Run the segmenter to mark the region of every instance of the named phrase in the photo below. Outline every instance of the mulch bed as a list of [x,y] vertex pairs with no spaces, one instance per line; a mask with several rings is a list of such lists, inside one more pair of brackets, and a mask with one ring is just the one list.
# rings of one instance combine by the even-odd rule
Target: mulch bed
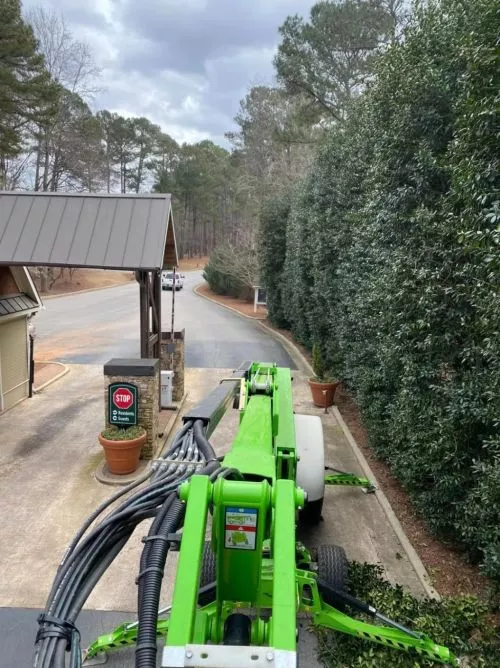
[[478,568],[468,563],[464,555],[460,554],[453,546],[448,546],[435,538],[430,534],[423,520],[416,514],[409,496],[400,483],[392,474],[387,464],[377,459],[368,445],[368,438],[356,403],[345,387],[341,385],[336,392],[335,403],[358,445],[361,449],[398,518],[406,534],[422,560],[437,591],[442,595],[475,594],[487,597],[494,584],[479,572]]

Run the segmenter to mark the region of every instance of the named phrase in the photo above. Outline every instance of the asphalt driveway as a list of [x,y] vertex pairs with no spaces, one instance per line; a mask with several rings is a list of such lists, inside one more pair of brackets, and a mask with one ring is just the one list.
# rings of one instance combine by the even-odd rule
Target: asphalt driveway
[[[35,318],[36,331],[35,358],[41,360],[54,360],[66,363],[103,364],[113,357],[140,357],[139,338],[139,288],[137,282],[117,287],[46,300],[42,311]],[[183,289],[175,294],[175,329],[186,329],[186,343],[185,358],[186,366],[197,368],[236,368],[244,360],[274,361],[280,365],[294,368],[294,364],[282,346],[267,335],[256,322],[239,316],[222,307],[201,298],[193,292],[193,288],[203,280],[201,272],[187,272]],[[172,291],[163,291],[162,296],[162,319],[164,331],[170,331],[172,299]]]

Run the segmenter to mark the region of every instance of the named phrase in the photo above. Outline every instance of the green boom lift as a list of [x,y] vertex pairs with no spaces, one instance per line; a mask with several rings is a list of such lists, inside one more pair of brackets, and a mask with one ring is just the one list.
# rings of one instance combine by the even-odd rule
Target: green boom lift
[[[136,644],[136,667],[155,666],[157,638],[165,639],[161,666],[166,668],[193,667],[291,668],[297,666],[297,613],[308,613],[314,625],[366,639],[440,664],[460,665],[448,648],[438,645],[423,634],[392,621],[370,605],[356,599],[348,593],[346,557],[342,547],[322,545],[315,556],[296,539],[296,522],[316,522],[321,514],[321,484],[357,485],[368,491],[375,491],[369,480],[341,472],[324,476],[323,443],[319,417],[293,414],[291,371],[272,364],[246,363],[183,418],[184,426],[143,493],[138,493],[128,516],[128,506],[121,505],[115,522],[112,513],[102,524],[108,523],[99,534],[101,544],[109,528],[123,533],[123,517],[134,517],[166,478],[161,469],[175,470],[173,493],[155,502],[155,520],[146,542],[139,572],[138,621],[124,624],[93,642],[85,653],[86,664],[100,663],[107,653]],[[38,666],[49,667],[50,643],[72,651],[72,666],[80,666],[78,640],[70,603],[62,606],[63,597],[54,598],[70,579],[77,580],[78,565],[93,535],[82,546],[82,529],[65,556],[45,613],[40,619]],[[216,458],[208,440],[231,402],[240,409],[240,425],[232,447],[223,458]],[[159,593],[168,548],[180,549],[172,603],[167,609],[158,611]],[[381,622],[377,625],[349,617],[347,609],[358,611]],[[211,541],[205,541],[208,517],[211,515]],[[170,523],[157,518],[175,515]],[[99,573],[99,560],[93,568]],[[91,572],[87,556],[87,572]],[[153,559],[155,549],[159,560]]]

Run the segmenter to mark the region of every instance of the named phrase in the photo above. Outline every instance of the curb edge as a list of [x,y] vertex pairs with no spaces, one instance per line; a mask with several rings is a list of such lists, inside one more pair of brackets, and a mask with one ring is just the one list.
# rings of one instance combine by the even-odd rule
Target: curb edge
[[198,288],[204,284],[200,283],[192,288],[192,291],[199,297],[203,299],[212,303],[216,304],[221,307],[231,311],[241,317],[248,319],[252,321],[261,322],[263,321],[263,319],[255,316],[252,316],[242,313],[238,310],[225,304],[223,304],[214,299],[211,298],[198,292]]
[[371,480],[377,487],[375,495],[385,514],[393,530],[401,544],[425,591],[428,597],[440,601],[441,597],[431,584],[429,575],[422,561],[406,534],[389,501],[382,489],[380,487],[377,480],[370,467],[368,462],[342,417],[340,412],[336,406],[332,406],[333,413],[352,449],[365,476]]
[[160,439],[160,445],[158,449],[158,456],[160,456],[174,428],[176,422],[181,413],[183,407],[186,399],[188,395],[188,392],[184,392],[183,396],[176,408],[174,413],[175,417],[169,424],[163,433],[162,437]]
[[299,348],[283,335],[262,321],[259,324],[262,329],[281,344],[296,365],[298,370],[309,376],[313,376],[313,370],[308,361]]
[[125,281],[121,283],[117,283],[112,285],[98,287],[85,289],[81,290],[76,290],[71,292],[40,296],[42,303],[46,300],[48,300],[81,294],[91,293],[92,292],[115,288],[130,284],[135,281],[131,280],[129,281]]
[[51,361],[50,364],[55,364],[63,367],[62,371],[53,378],[47,381],[40,386],[33,389],[34,394],[37,394],[45,389],[70,372],[70,367],[62,363],[54,361]]

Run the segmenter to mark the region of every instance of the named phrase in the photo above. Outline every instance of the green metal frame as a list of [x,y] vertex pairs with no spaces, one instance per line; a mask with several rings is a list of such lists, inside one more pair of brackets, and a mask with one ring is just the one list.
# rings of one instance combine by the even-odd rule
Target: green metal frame
[[[218,479],[214,484],[205,476],[195,475],[181,486],[178,496],[187,504],[170,617],[158,621],[157,634],[164,637],[167,646],[184,646],[190,644],[220,643],[223,639],[224,623],[230,614],[240,609],[254,608],[259,612],[251,622],[251,641],[253,645],[266,645],[278,650],[296,651],[296,618],[298,612],[311,613],[313,625],[352,635],[402,651],[412,651],[442,664],[460,665],[448,648],[437,645],[425,635],[367,623],[351,617],[324,602],[319,591],[316,572],[309,570],[312,560],[311,554],[295,537],[296,511],[305,505],[305,493],[295,485],[297,461],[290,370],[257,363],[252,365],[240,394],[240,428],[231,449],[223,461],[223,466],[236,469],[242,474],[243,480]],[[215,601],[201,608],[197,602],[208,511],[213,513],[211,546],[216,555],[217,573]],[[87,658],[133,644],[137,635],[136,624],[123,624],[111,633],[101,636],[87,650]],[[368,479],[345,473],[336,473],[325,476],[325,484],[358,486],[372,492],[375,488]],[[271,612],[264,618],[260,615],[263,610]],[[233,526],[232,522],[242,523],[242,527]]]
[[367,478],[358,476],[352,473],[342,472],[325,475],[325,484],[333,486],[355,486],[363,488],[366,492],[371,493],[376,492],[376,486]]

